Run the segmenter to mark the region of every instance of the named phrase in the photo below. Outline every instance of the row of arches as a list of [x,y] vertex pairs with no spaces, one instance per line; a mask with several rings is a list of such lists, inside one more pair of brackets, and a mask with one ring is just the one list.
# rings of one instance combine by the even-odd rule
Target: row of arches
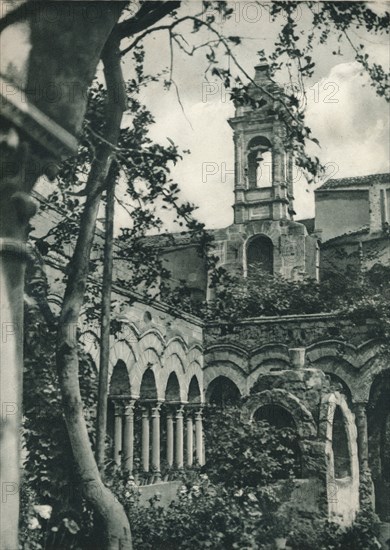
[[186,466],[191,467],[196,460],[200,465],[204,462],[203,428],[202,421],[202,394],[197,375],[191,377],[184,401],[182,386],[186,381],[180,381],[176,372],[172,371],[168,376],[165,388],[159,390],[154,370],[151,366],[143,372],[138,395],[134,395],[130,382],[126,365],[123,360],[118,360],[113,370],[109,386],[107,430],[112,442],[112,457],[116,464],[124,468],[129,473],[136,475],[139,483],[150,483],[158,480],[162,477],[168,478],[173,469],[181,469]]
[[[358,439],[361,471],[370,471],[374,488],[375,509],[382,521],[390,521],[390,503],[388,497],[390,490],[390,370],[382,364],[382,370],[377,372],[377,366],[373,369],[376,374],[372,374],[370,387],[364,393],[368,398],[364,401],[356,401],[357,389],[349,387],[345,380],[332,372],[328,373],[335,394],[342,396],[338,402],[333,403],[326,414],[331,418],[330,432],[323,437],[331,443],[327,452],[331,467],[335,490],[339,491],[339,495],[346,491],[345,486],[337,481],[353,477],[355,486],[354,497],[356,501],[356,478],[357,450],[353,450],[353,442]],[[264,419],[277,428],[290,426],[296,430],[300,441],[307,436],[300,431],[299,424],[303,414],[295,414],[291,403],[286,405],[285,397],[278,403],[277,392],[273,391],[273,404],[263,405],[254,411],[252,406],[252,416],[255,420]],[[208,402],[222,408],[233,405],[239,405],[242,397],[246,395],[229,376],[218,375],[209,382],[206,388],[206,398]],[[296,452],[297,462],[302,466],[302,457],[299,451]],[[317,429],[313,422],[313,438]],[[351,499],[351,494],[347,493],[346,500]],[[323,365],[326,374],[327,368]]]
[[[342,387],[344,392],[350,396],[350,401],[357,402],[368,402],[370,390],[374,380],[386,367],[383,362],[381,351],[381,343],[376,340],[370,340],[358,346],[346,343],[340,340],[323,340],[310,345],[304,348],[306,366],[320,369]],[[241,395],[248,395],[261,374],[277,369],[291,369],[291,362],[290,351],[287,345],[274,343],[259,346],[248,350],[236,342],[231,344],[221,343],[213,344],[205,350],[204,384],[207,391],[214,379],[222,374],[235,383]],[[327,321],[326,316],[322,322]]]
[[[118,360],[112,372],[109,388],[109,394],[111,398],[126,395],[130,398],[134,395],[131,388],[127,367],[123,360]],[[158,401],[158,396],[156,378],[153,370],[149,367],[142,376],[138,399],[143,400],[151,400]],[[177,374],[174,371],[169,374],[165,388],[164,397],[164,402],[182,402],[182,392]],[[186,402],[199,405],[202,401],[200,386],[197,376],[193,375],[189,384]]]

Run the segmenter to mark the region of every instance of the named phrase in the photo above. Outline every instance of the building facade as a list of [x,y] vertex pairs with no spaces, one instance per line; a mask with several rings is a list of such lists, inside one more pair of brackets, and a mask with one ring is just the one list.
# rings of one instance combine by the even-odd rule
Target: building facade
[[[330,314],[246,319],[227,329],[218,320],[205,326],[199,319],[181,312],[173,312],[161,303],[147,304],[114,281],[115,317],[122,327],[111,343],[108,433],[112,439],[114,461],[131,473],[136,472],[140,483],[169,480],[169,471],[204,463],[206,452],[203,442],[202,409],[209,402],[223,407],[229,403],[240,403],[245,421],[265,419],[277,426],[293,426],[298,435],[300,477],[294,490],[295,507],[306,513],[322,512],[345,526],[352,522],[361,504],[363,483],[369,486],[375,508],[383,522],[390,522],[390,506],[386,495],[390,494],[390,409],[389,405],[390,373],[389,363],[376,336],[375,323],[367,320],[355,326]],[[368,251],[381,250],[375,261],[389,266],[389,180],[387,175],[329,181],[316,191],[316,223],[294,221],[293,158],[283,123],[276,113],[274,101],[280,91],[271,78],[266,63],[259,62],[250,91],[255,104],[237,105],[235,117],[228,121],[233,131],[235,151],[234,222],[229,228],[213,230],[214,252],[227,271],[246,277],[255,268],[293,280],[309,277],[319,280],[321,262],[325,267],[333,261],[335,271],[342,269],[336,254],[358,257],[361,266],[371,266]],[[196,245],[187,234],[170,239],[153,237],[145,239],[145,246],[158,247],[176,282],[185,278],[196,299],[212,298],[205,259],[196,254]],[[55,282],[64,266],[59,258],[51,258],[46,266],[50,289],[48,301],[54,311],[61,301],[63,289]],[[99,368],[99,327],[82,322],[81,340]],[[36,219],[36,236],[50,223],[46,209]],[[115,267],[115,278],[124,280],[128,267],[119,262]]]

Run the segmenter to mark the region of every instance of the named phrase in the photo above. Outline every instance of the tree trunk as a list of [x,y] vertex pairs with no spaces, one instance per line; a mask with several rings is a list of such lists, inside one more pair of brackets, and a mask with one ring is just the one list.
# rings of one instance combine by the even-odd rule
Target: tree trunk
[[69,274],[57,334],[57,364],[68,432],[84,495],[104,522],[106,535],[105,548],[109,550],[130,550],[132,546],[129,522],[122,506],[111,492],[104,486],[91,448],[84,416],[79,384],[79,364],[78,355],[77,326],[85,292],[89,270],[90,255],[95,233],[97,216],[103,188],[111,166],[113,150],[109,144],[116,146],[118,140],[125,99],[122,93],[118,99],[118,90],[124,90],[117,45],[110,45],[105,48],[103,56],[108,94],[105,140],[97,149],[97,155],[92,164],[86,187],[87,191],[87,199],[80,222],[80,229],[74,253],[69,266]]
[[104,476],[105,446],[107,415],[108,383],[110,340],[111,293],[112,289],[113,255],[113,239],[116,179],[116,169],[111,168],[110,173],[108,177],[109,181],[109,186],[107,189],[106,206],[105,227],[104,262],[102,289],[101,324],[100,347],[99,378],[96,432],[96,444],[95,453],[97,464],[102,476]]
[[[1,40],[7,43],[0,56],[1,70],[2,119],[0,173],[0,248],[1,310],[0,367],[1,409],[0,482],[2,493],[0,504],[0,537],[2,550],[15,550],[18,546],[19,501],[20,491],[20,435],[23,358],[23,303],[26,244],[29,220],[36,208],[28,195],[40,175],[47,173],[53,176],[57,162],[76,151],[78,134],[84,116],[87,90],[95,73],[102,49],[122,10],[123,3],[100,3],[103,16],[94,20],[87,16],[88,2],[55,2],[54,13],[48,14],[43,13],[48,3],[9,0],[3,11]],[[52,96],[54,90],[57,95],[54,101]]]

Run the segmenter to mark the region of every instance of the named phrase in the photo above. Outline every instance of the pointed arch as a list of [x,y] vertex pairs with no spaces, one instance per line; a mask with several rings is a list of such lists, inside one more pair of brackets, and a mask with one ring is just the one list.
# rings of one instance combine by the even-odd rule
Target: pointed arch
[[175,372],[171,372],[168,378],[165,390],[165,402],[177,402],[182,401],[181,396],[180,386],[178,378]]
[[165,340],[161,332],[158,329],[154,328],[146,331],[141,335],[138,344],[140,354],[144,353],[148,349],[153,349],[158,356],[161,357],[165,346]]
[[241,398],[241,394],[237,385],[228,377],[223,375],[219,375],[213,379],[207,388],[206,395],[206,401],[211,404],[216,405],[221,408],[232,405],[238,404]]
[[143,374],[141,382],[140,391],[140,400],[156,400],[158,399],[156,379],[153,370],[149,367]]
[[202,403],[200,386],[196,375],[195,375],[191,378],[188,391],[188,395],[187,399],[189,403],[195,404],[200,403]]
[[247,390],[247,377],[245,373],[236,365],[229,362],[214,362],[209,364],[204,371],[204,382],[206,390],[206,395],[209,387],[213,380],[220,376],[224,376],[228,378],[236,385],[239,390],[241,396],[247,395],[248,391]]
[[131,387],[128,372],[126,365],[123,361],[119,359],[113,369],[109,385],[109,393],[110,397],[115,396],[122,395],[131,396]]

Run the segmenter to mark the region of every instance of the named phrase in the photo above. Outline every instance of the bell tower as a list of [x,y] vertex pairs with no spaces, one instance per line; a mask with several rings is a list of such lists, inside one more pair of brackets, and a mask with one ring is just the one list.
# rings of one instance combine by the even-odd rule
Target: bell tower
[[292,220],[294,215],[293,202],[293,156],[286,146],[286,128],[284,122],[279,118],[277,113],[281,106],[276,97],[281,94],[281,89],[271,78],[267,61],[261,57],[259,64],[255,66],[255,73],[254,80],[250,85],[248,91],[251,98],[256,102],[256,106],[236,104],[235,116],[228,121],[234,132],[235,178],[234,224],[242,224],[257,220]]

